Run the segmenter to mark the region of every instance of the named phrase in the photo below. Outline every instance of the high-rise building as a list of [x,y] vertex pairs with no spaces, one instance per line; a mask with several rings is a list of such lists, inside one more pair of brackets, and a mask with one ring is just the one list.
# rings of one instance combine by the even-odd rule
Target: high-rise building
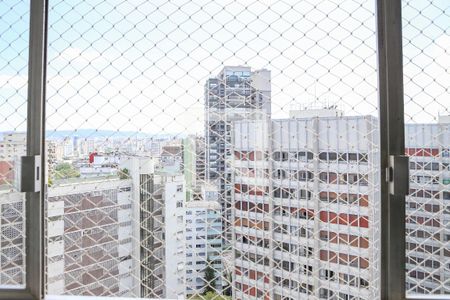
[[20,156],[26,155],[26,133],[21,133],[13,132],[11,133],[3,133],[0,143],[0,242],[0,271],[0,286],[6,288],[25,287],[25,259],[24,255],[25,251],[25,194],[15,191],[15,169],[17,168],[16,161]]
[[25,224],[24,220],[25,194],[17,192],[11,192],[10,188],[0,183],[0,254],[1,258],[0,263],[0,268],[1,272],[0,279],[0,286],[4,288],[12,287],[10,288],[25,287],[25,259],[24,255],[25,251]]
[[137,217],[132,221],[136,224],[140,224],[135,228],[135,235],[139,236],[139,258],[140,298],[164,298],[175,299],[183,297],[185,291],[184,280],[184,243],[183,207],[185,197],[184,178],[180,173],[162,173],[155,170],[155,165],[152,159],[147,157],[130,157],[122,159],[120,167],[127,170],[132,182],[132,188],[135,199],[135,213]]
[[[222,230],[221,207],[217,201],[218,197],[218,192],[216,187],[206,184],[194,191],[193,200],[186,203],[184,208],[185,216],[185,239],[186,267],[185,271],[186,287],[186,296],[202,294],[207,284],[218,293],[222,293],[223,283],[223,271],[221,254],[222,250]],[[212,268],[214,275],[214,279],[207,278],[205,273],[207,268]]]
[[377,292],[377,227],[379,202],[376,188],[378,180],[377,120],[370,116],[346,117],[336,110],[327,109],[322,111],[316,111],[309,115],[307,111],[292,113],[290,119],[266,121],[254,121],[250,120],[235,122],[231,162],[234,172],[232,179],[234,184],[233,197],[234,208],[233,212],[234,258],[234,294],[237,299],[305,299],[309,297],[324,299],[375,299]]
[[133,207],[134,203],[131,180],[96,178],[74,180],[72,183],[56,184],[48,188],[47,213],[47,271],[48,277],[47,288],[49,294],[120,296],[129,296],[136,295],[136,285],[132,257],[136,257],[135,241],[139,239],[133,235]]
[[186,184],[186,190],[187,192],[186,199],[188,202],[191,198],[197,185],[202,185],[205,181],[205,148],[204,137],[196,136],[187,136],[183,141],[183,173],[185,178]]
[[234,121],[243,120],[259,120],[270,119],[271,111],[271,72],[265,69],[253,71],[248,66],[227,66],[214,78],[208,79],[205,85],[205,132],[206,154],[206,179],[216,184],[219,189],[219,201],[222,207],[224,237],[224,241],[231,241],[231,235],[230,231],[232,206],[231,199],[232,184],[230,177],[232,172],[226,162],[231,155],[231,141]]
[[406,204],[406,256],[407,279],[406,288],[412,293],[450,294],[450,229],[449,225],[450,219],[450,117],[440,117],[439,122],[435,124],[407,124],[405,128],[405,139],[406,153],[410,158],[410,192]]
[[63,183],[57,182],[49,188],[47,206],[47,240],[48,290],[49,294],[146,297],[181,298],[185,292],[184,269],[184,215],[183,206],[185,194],[183,176],[178,173],[162,173],[155,171],[154,160],[148,157],[121,157],[119,162],[117,157],[97,157],[104,162],[115,162],[119,175],[106,177],[99,175],[88,178],[75,178]]

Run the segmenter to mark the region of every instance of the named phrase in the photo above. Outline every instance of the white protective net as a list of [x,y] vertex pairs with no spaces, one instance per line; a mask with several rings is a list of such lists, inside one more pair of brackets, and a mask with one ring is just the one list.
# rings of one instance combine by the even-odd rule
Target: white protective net
[[[46,124],[47,192],[45,218],[46,294],[146,298],[217,299],[379,299],[380,279],[379,259],[380,187],[375,0],[276,0],[272,1],[142,0],[49,0]],[[406,224],[407,293],[450,294],[450,215],[449,58],[450,41],[448,37],[450,6],[446,1],[403,1],[403,33],[406,155],[410,155],[410,195],[407,199]],[[14,156],[25,154],[26,104],[29,2],[24,1],[0,2],[0,219],[0,287],[24,285],[23,195],[14,190]]]
[[375,299],[378,292],[378,149],[376,76],[375,5],[373,1],[90,1],[51,1],[50,5],[47,122],[47,142],[52,152],[48,206],[48,294],[99,295],[167,298],[268,299],[329,298],[350,299]]
[[29,1],[0,1],[0,8],[0,289],[7,288],[24,288],[25,282],[25,194],[18,192],[17,185],[21,182],[17,179],[18,157],[26,155],[27,93],[28,69]]
[[449,100],[450,64],[450,39],[449,35],[450,7],[446,1],[403,1],[403,50],[405,106],[405,140],[406,154],[410,156],[410,192],[406,205],[406,232],[407,280],[406,284],[407,294],[450,294],[450,171],[449,167],[450,133],[450,104]]

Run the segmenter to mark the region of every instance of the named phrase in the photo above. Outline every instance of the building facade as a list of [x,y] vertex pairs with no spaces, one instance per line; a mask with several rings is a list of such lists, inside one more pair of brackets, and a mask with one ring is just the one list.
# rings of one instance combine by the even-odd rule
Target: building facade
[[47,289],[49,294],[85,295],[100,296],[131,296],[136,295],[136,284],[133,272],[133,259],[135,255],[133,247],[133,228],[132,217],[133,203],[132,184],[131,180],[109,179],[79,179],[74,182],[56,185],[49,187],[46,211],[47,215],[47,272],[48,276]]
[[370,116],[362,117],[344,117],[334,110],[325,110],[310,116],[302,112],[292,114],[290,119],[267,121],[246,121],[236,122],[233,138],[233,157],[229,160],[234,170],[233,180],[234,186],[233,234],[235,239],[234,256],[234,294],[237,299],[305,299],[309,297],[321,299],[375,299],[378,292],[377,284],[378,210],[379,204],[377,192],[378,180],[377,120]]
[[16,161],[21,156],[26,155],[26,133],[11,132],[13,133],[3,133],[0,142],[0,242],[0,271],[0,287],[5,288],[25,288],[25,271],[24,267],[25,263],[25,221],[25,194],[17,192],[15,179],[16,175],[15,173],[17,166]]
[[450,294],[450,166],[450,117],[441,117],[437,124],[407,124],[405,128],[405,138],[406,154],[410,159],[410,193],[407,198],[406,209],[406,232],[407,238],[406,243],[407,267],[407,290],[412,293],[437,294]]
[[155,161],[149,157],[129,157],[123,159],[120,166],[127,169],[132,182],[132,188],[136,205],[134,213],[136,217],[132,220],[136,226],[134,235],[139,237],[137,246],[139,250],[138,258],[139,266],[136,271],[140,284],[140,298],[164,298],[175,299],[182,298],[185,291],[184,268],[184,237],[183,208],[185,196],[184,177],[178,173],[162,173],[155,170]]
[[0,184],[0,254],[1,258],[0,265],[0,288],[25,288],[25,271],[24,267],[25,263],[25,230],[24,217],[25,197],[24,193],[15,192],[11,192],[9,188],[2,189],[6,186]]
[[187,136],[183,141],[183,173],[185,178],[186,184],[186,199],[188,202],[191,198],[197,185],[202,185],[205,181],[205,171],[206,167],[205,162],[205,146],[204,137],[196,136]]
[[227,66],[214,78],[208,79],[205,85],[205,111],[206,175],[206,179],[216,184],[219,189],[219,201],[222,207],[224,237],[224,241],[231,241],[231,219],[232,207],[231,198],[232,184],[230,177],[232,172],[226,164],[227,158],[231,156],[231,137],[233,129],[233,122],[240,120],[259,120],[270,119],[271,109],[271,72],[265,69],[252,71],[250,67],[240,66]]
[[[221,293],[223,288],[223,271],[221,254],[222,250],[222,230],[221,207],[217,201],[218,195],[217,188],[205,185],[201,189],[197,190],[193,198],[198,200],[187,201],[184,209],[186,261],[186,296],[203,294],[206,286],[208,285],[218,293]],[[214,278],[208,282],[205,272],[208,267],[214,270]]]

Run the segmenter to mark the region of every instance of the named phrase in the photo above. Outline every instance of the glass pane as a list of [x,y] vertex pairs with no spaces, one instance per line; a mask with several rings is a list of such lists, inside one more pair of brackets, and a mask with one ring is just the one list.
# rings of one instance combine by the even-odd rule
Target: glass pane
[[406,205],[406,247],[407,271],[406,286],[408,294],[443,294],[450,295],[450,172],[449,166],[450,134],[450,92],[449,88],[450,78],[450,38],[448,33],[450,21],[450,3],[446,1],[426,1],[403,1],[403,32],[405,111],[405,139],[406,153],[410,158],[410,192]]
[[343,299],[377,299],[379,294],[379,188],[376,54],[374,1],[204,1],[194,0],[122,1],[62,1],[50,0],[47,102],[47,139],[49,162],[49,184],[47,204],[47,294],[120,296],[154,298],[227,299],[304,299],[308,297]]
[[25,194],[18,192],[17,185],[16,173],[20,156],[26,155],[27,94],[29,30],[29,1],[0,1],[0,8],[0,288],[20,288],[25,287]]

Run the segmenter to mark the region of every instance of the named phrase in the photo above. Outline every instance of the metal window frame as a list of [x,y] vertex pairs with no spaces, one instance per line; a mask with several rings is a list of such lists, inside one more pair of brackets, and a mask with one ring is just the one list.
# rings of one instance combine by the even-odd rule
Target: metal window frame
[[[380,223],[381,231],[380,242],[380,299],[398,300],[405,299],[406,272],[405,267],[406,256],[405,247],[405,195],[395,195],[389,182],[390,173],[395,171],[391,158],[397,158],[403,156],[405,152],[404,119],[402,33],[401,0],[377,0],[376,6],[377,40],[378,75],[379,118],[380,134],[380,169],[381,173],[380,184]],[[407,168],[403,173],[403,177],[408,176]]]
[[[27,102],[27,141],[26,139],[27,156],[40,156],[41,163],[40,178],[45,179],[45,138],[44,134],[45,118],[45,94],[46,76],[47,20],[48,12],[47,14],[48,0],[30,0],[29,35],[28,87]],[[41,180],[40,192],[26,192],[25,217],[26,238],[25,241],[25,253],[26,257],[25,262],[25,289],[0,289],[0,299],[17,300],[32,300],[43,299],[44,295],[44,247],[43,242],[44,224],[43,213],[46,182]]]
[[[380,299],[405,299],[405,196],[391,195],[385,170],[390,170],[390,156],[399,156],[404,154],[404,115],[401,16],[401,0],[377,0],[376,3],[379,106],[380,137],[381,207],[380,292]],[[48,0],[30,0],[29,80],[28,87],[27,142],[27,155],[41,155],[42,166],[45,166],[45,94]],[[44,299],[44,249],[43,238],[44,226],[43,211],[46,182],[42,179],[41,186],[41,192],[26,194],[26,289],[10,289],[0,290],[0,299]],[[433,298],[417,296],[407,299],[433,299]],[[41,171],[41,178],[45,178],[45,167]]]

